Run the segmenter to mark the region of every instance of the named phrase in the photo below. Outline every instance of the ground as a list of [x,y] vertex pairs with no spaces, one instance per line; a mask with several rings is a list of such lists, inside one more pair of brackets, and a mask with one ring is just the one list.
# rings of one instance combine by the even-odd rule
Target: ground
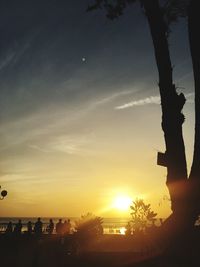
[[46,235],[40,238],[25,235],[17,237],[12,236],[0,235],[0,258],[1,266],[8,267],[42,267],[46,266],[51,267],[62,267],[66,266],[75,267],[104,267],[102,266],[114,267],[195,267],[199,266],[198,256],[199,252],[199,247],[198,242],[190,244],[191,240],[188,240],[188,243],[176,250],[163,250],[151,244],[147,246],[146,241],[139,241],[131,236],[130,237],[114,235],[104,235],[101,237],[90,242],[87,240],[78,240],[75,236],[71,235],[64,238],[56,235],[50,236]]

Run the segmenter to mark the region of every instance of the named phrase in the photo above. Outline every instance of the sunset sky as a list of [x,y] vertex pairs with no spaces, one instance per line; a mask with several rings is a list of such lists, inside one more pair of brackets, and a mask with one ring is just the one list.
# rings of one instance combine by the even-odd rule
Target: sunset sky
[[[129,211],[122,211],[114,206],[115,197],[124,196],[133,199],[141,197],[151,204],[160,217],[166,217],[170,212],[170,203],[166,198],[168,192],[165,185],[166,177],[166,169],[156,165],[157,152],[165,150],[163,134],[161,128],[161,111],[158,87],[158,78],[149,28],[144,14],[137,3],[125,12],[124,16],[114,21],[108,21],[103,10],[86,13],[87,6],[93,0],[41,0],[3,1],[0,5],[0,120],[0,186],[8,191],[8,196],[0,204],[0,216],[78,216],[89,211],[104,217],[121,216],[129,216]],[[169,40],[174,69],[174,78],[179,90],[185,93],[188,100],[184,108],[186,119],[184,127],[188,164],[190,167],[192,154],[194,121],[193,86],[190,57],[188,45],[186,22],[183,20],[173,25]]]

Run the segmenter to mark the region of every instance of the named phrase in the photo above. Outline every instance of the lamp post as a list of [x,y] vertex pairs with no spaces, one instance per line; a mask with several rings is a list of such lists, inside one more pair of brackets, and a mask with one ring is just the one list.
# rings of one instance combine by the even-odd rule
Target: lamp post
[[0,200],[2,200],[4,199],[5,196],[6,198],[7,192],[6,190],[2,190],[1,192],[1,185],[0,187]]

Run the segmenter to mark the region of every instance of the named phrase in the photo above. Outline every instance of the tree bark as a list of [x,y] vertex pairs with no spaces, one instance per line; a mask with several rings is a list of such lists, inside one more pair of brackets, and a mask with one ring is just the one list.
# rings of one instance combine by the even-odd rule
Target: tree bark
[[143,0],[142,2],[148,21],[153,42],[155,55],[159,76],[159,86],[161,98],[162,114],[162,128],[164,133],[166,148],[165,154],[167,171],[167,182],[166,182],[169,192],[171,200],[171,206],[173,213],[182,213],[183,202],[186,188],[187,178],[187,169],[185,153],[185,149],[182,131],[182,125],[184,121],[184,116],[181,111],[185,102],[185,98],[183,94],[178,95],[174,83],[173,85],[172,69],[167,38],[167,30],[159,4],[158,0]]

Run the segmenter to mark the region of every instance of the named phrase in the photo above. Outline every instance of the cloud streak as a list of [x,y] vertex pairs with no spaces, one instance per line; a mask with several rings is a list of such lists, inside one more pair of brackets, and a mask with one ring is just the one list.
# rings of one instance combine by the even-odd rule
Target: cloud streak
[[129,108],[135,106],[142,106],[152,104],[160,104],[160,96],[151,96],[140,100],[132,101],[128,103],[123,104],[119,106],[116,106],[115,109],[119,110]]
[[88,148],[87,150],[87,145],[92,143],[93,141],[93,135],[92,133],[87,135],[81,134],[83,135],[78,135],[66,136],[68,135],[54,137],[52,140],[46,142],[44,141],[42,145],[29,145],[28,144],[29,148],[40,151],[40,152],[49,153],[61,152],[69,154],[77,154],[77,155],[81,154],[85,154],[89,152]]
[[[152,96],[138,100],[132,101],[115,107],[116,110],[120,110],[130,108],[136,106],[141,106],[153,104],[159,104],[161,103],[160,96]],[[194,93],[187,93],[186,95],[185,93],[186,100],[187,98],[188,103],[194,103],[194,101],[190,98],[194,96]]]
[[10,64],[16,55],[16,52],[12,51],[6,55],[5,58],[0,61],[0,72],[2,70]]
[[92,108],[95,107],[106,104],[110,102],[111,102],[119,97],[128,95],[136,92],[137,91],[130,90],[127,90],[123,91],[117,92],[111,95],[104,98],[101,98],[103,99],[97,101],[92,104]]
[[34,37],[35,36],[32,36],[28,38],[27,39],[24,43],[25,44],[19,45],[21,44],[16,45],[16,44],[12,47],[8,49],[3,58],[0,59],[0,72],[10,65],[11,64],[15,64],[23,57],[25,53],[29,48],[31,46],[31,42]]

